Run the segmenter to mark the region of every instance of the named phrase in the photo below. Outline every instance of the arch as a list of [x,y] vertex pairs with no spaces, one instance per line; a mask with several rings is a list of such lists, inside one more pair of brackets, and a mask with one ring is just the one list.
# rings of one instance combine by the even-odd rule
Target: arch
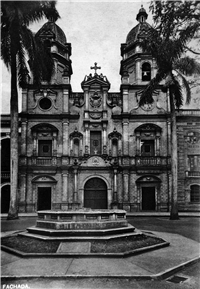
[[10,139],[10,135],[5,135],[7,136],[1,136],[0,139],[2,141],[6,139]]
[[9,209],[10,201],[10,183],[5,183],[1,185],[1,213],[8,213]]
[[150,123],[146,123],[141,125],[135,129],[135,132],[148,131],[160,132],[162,131],[161,127],[158,126],[158,125]]
[[151,64],[148,62],[144,62],[142,65],[142,81],[150,81],[151,79]]
[[55,131],[57,132],[58,130],[55,126],[49,123],[41,123],[36,125],[35,125],[30,129],[33,131],[45,131],[45,132],[49,131],[54,132],[52,131],[56,132]]
[[108,205],[108,198],[107,185],[103,178],[98,177],[94,176],[96,177],[92,177],[87,180],[84,185],[84,207],[94,209],[107,209]]
[[136,180],[136,183],[153,182],[161,183],[161,180],[156,176],[149,175],[145,175],[140,177]]
[[45,175],[40,175],[33,178],[32,181],[33,183],[38,182],[46,182],[57,183],[57,179],[56,181],[52,176],[47,175],[43,174]]

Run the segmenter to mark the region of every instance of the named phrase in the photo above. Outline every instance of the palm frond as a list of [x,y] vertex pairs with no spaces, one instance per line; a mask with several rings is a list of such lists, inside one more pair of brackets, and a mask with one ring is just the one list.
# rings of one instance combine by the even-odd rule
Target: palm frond
[[26,4],[23,6],[24,14],[23,12],[24,19],[23,19],[26,26],[28,26],[32,23],[40,20],[44,17],[45,17],[54,21],[61,17],[55,7],[56,5],[56,1],[32,1],[28,2],[20,1]]
[[25,49],[23,45],[24,44],[22,44],[19,49],[17,55],[17,66],[18,80],[19,86],[22,87],[27,81],[27,73],[28,75],[27,63],[25,55]]
[[161,71],[158,71],[156,75],[148,84],[144,89],[142,92],[139,103],[140,106],[145,104],[148,103],[152,103],[154,101],[153,96],[153,94],[157,88],[158,84],[164,79],[166,75],[165,72],[160,70]]
[[187,80],[180,72],[176,70],[178,74],[181,78],[183,82],[184,87],[186,91],[186,104],[189,104],[191,100],[191,90],[189,84]]
[[187,56],[176,60],[174,63],[174,69],[177,69],[182,73],[187,76],[190,76],[194,74],[200,74],[200,63],[198,62],[194,59],[188,56]]
[[173,83],[170,87],[170,89],[172,93],[173,94],[175,107],[178,109],[183,105],[183,98],[182,89],[180,84],[178,80],[172,75]]

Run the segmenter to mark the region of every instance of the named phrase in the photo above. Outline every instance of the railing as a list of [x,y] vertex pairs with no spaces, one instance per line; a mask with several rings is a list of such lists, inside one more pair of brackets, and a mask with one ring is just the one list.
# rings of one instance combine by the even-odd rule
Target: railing
[[197,109],[192,109],[190,110],[182,110],[176,111],[176,114],[179,115],[195,115],[200,116],[200,110],[199,109],[195,110]]
[[8,171],[1,171],[1,178],[4,179],[9,179],[10,177],[10,172]]
[[135,160],[136,160],[135,164],[137,165],[135,166],[157,166],[166,165],[170,164],[170,158],[166,157],[154,156],[136,156]]
[[186,171],[186,177],[200,177],[200,171]]
[[32,165],[43,166],[55,166],[57,164],[57,160],[56,157],[32,157],[31,162]]

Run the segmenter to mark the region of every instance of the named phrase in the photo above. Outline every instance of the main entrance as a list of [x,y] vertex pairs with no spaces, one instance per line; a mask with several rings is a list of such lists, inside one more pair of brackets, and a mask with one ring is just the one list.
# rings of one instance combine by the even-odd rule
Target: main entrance
[[107,186],[105,182],[102,179],[98,178],[92,178],[86,182],[84,190],[84,206],[85,208],[98,209],[107,209]]
[[51,210],[51,187],[38,187],[38,210]]
[[155,210],[155,187],[142,187],[142,210]]

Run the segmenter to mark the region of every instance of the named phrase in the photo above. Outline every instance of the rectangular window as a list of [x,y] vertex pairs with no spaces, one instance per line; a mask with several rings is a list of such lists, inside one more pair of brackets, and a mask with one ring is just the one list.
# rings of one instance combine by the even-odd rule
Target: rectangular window
[[192,171],[199,171],[200,169],[200,155],[190,155],[189,157],[188,155],[189,163],[189,170]]
[[99,131],[91,131],[90,134],[90,154],[93,155],[100,155],[101,153],[101,132]]
[[52,141],[50,140],[39,140],[38,143],[39,150],[39,154],[37,155],[42,156],[47,156],[45,157],[50,156],[48,157],[52,156]]
[[155,155],[154,144],[154,140],[141,140],[141,155],[146,156],[153,156]]

